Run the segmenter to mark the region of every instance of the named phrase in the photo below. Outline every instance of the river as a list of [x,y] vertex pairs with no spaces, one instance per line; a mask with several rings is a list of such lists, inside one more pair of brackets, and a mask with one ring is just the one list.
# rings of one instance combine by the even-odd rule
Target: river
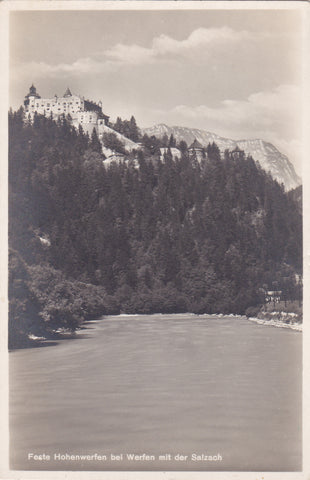
[[[302,469],[301,460],[302,336],[301,332],[255,324],[241,317],[194,316],[190,315],[113,316],[87,323],[86,329],[79,332],[75,339],[58,341],[53,345],[10,352],[10,468],[18,470],[178,470],[257,471],[297,471]],[[134,453],[141,457],[127,457]],[[91,455],[81,459],[77,455]]]

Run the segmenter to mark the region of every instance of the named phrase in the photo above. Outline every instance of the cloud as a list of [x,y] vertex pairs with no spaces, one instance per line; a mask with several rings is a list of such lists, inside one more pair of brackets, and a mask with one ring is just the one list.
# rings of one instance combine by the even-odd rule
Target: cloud
[[87,57],[78,59],[71,63],[50,64],[45,62],[33,62],[35,61],[20,64],[12,67],[12,72],[16,75],[21,75],[26,78],[54,77],[75,75],[80,74],[99,73],[103,71],[111,70],[111,64],[107,62],[103,64],[90,57]]
[[98,73],[116,70],[122,66],[133,65],[143,65],[164,62],[170,62],[184,56],[189,60],[193,60],[210,54],[214,55],[216,48],[227,46],[227,48],[240,42],[244,42],[254,38],[261,34],[255,34],[245,31],[237,31],[227,27],[221,27],[219,28],[199,28],[195,30],[186,38],[182,40],[178,40],[167,35],[162,34],[154,38],[150,47],[145,47],[135,44],[128,45],[119,43],[108,49],[99,51],[89,57],[77,59],[70,63],[50,64],[46,62],[32,62],[22,63],[14,68],[19,74],[41,76],[74,75],[85,74],[91,72]]
[[220,102],[218,106],[212,107],[205,105],[192,106],[188,105],[179,105],[167,111],[157,111],[156,115],[159,121],[164,121],[177,125],[190,126],[203,129],[237,140],[253,138],[261,138],[272,143],[290,158],[300,171],[301,151],[301,99],[299,87],[293,85],[279,85],[273,90],[253,93],[243,100],[233,100],[227,99]]
[[135,65],[148,63],[153,61],[153,53],[151,49],[145,48],[138,45],[131,45],[117,44],[110,49],[104,52],[103,57],[106,57],[117,65],[125,63],[131,65]]
[[222,125],[222,128],[227,126],[236,130],[252,130],[259,131],[269,129],[275,131],[288,129],[290,133],[299,127],[296,123],[300,110],[300,91],[295,85],[280,85],[271,91],[256,92],[248,96],[248,98],[243,100],[232,100],[228,99],[224,100],[216,107],[210,107],[206,105],[193,106],[183,105],[179,105],[167,112],[171,115],[175,114],[191,120],[195,119],[200,122],[206,121]]
[[220,46],[225,44],[228,45],[241,41],[249,40],[253,35],[246,31],[237,31],[227,27],[219,28],[199,28],[195,30],[184,40],[177,40],[167,35],[163,34],[153,39],[151,47],[147,48],[136,45],[131,45],[117,44],[105,52],[105,56],[110,59],[119,63],[128,64],[152,63],[171,58],[172,55],[177,56],[188,56],[198,50],[201,56],[203,48]]
[[161,35],[160,37],[154,39],[152,48],[155,54],[174,53],[184,54],[193,49],[210,46],[214,46],[230,42],[239,42],[239,41],[251,38],[252,34],[246,31],[237,31],[227,27],[222,27],[220,28],[199,28],[195,30],[189,35],[187,39],[179,41],[165,35]]

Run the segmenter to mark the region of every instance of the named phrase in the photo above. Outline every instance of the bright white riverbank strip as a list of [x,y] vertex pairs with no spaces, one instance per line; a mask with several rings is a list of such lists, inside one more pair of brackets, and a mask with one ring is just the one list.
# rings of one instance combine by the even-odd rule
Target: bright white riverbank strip
[[272,320],[261,319],[252,317],[248,317],[248,321],[249,320],[256,323],[261,325],[272,326],[279,328],[288,328],[294,330],[303,332],[302,331],[302,324],[298,323],[286,323],[282,321],[278,320],[270,319]]

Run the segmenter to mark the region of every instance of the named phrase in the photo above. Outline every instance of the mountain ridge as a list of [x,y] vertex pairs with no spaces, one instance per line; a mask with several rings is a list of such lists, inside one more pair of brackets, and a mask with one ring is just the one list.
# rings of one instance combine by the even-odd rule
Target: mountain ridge
[[251,155],[261,166],[264,170],[269,171],[273,178],[279,182],[284,184],[286,190],[291,190],[302,184],[301,179],[296,173],[294,167],[286,155],[282,153],[270,142],[258,138],[252,139],[247,139],[235,140],[223,137],[215,133],[196,128],[174,126],[170,126],[163,123],[146,128],[141,128],[141,132],[150,135],[161,136],[168,135],[168,137],[172,134],[178,142],[184,139],[188,145],[193,142],[195,138],[205,147],[210,143],[215,142],[222,153],[227,149],[233,149],[237,147],[245,151],[245,153]]

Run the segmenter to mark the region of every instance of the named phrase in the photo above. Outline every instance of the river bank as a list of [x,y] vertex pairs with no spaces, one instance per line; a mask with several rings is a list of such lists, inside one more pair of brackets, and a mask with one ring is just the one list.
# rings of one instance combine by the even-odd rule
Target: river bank
[[299,331],[302,331],[303,311],[301,302],[294,300],[296,301],[282,301],[274,303],[270,302],[263,305],[259,308],[250,308],[246,313],[250,321],[263,325],[272,326],[282,328],[288,328]]
[[[302,329],[302,324],[297,322],[294,322],[294,314],[290,314],[293,315],[287,319],[287,315],[283,315],[282,319],[280,318],[279,320],[279,312],[275,312],[274,318],[262,318],[248,317],[248,321],[254,322],[260,325],[272,326],[275,327],[282,328],[286,328],[302,332],[303,328]],[[286,313],[284,312],[280,312],[281,313]]]
[[[260,311],[258,317],[232,314],[197,314],[190,312],[174,314],[156,313],[148,315],[146,317],[157,317],[161,318],[174,316],[176,318],[188,317],[195,318],[205,318],[206,320],[215,318],[219,320],[224,319],[237,319],[239,318],[251,321],[260,325],[271,326],[281,328],[288,328],[297,331],[302,331],[302,324],[299,320],[298,314],[291,312],[270,312]],[[74,331],[70,330],[71,329],[60,328],[52,334],[46,336],[36,336],[32,334],[28,335],[27,341],[23,344],[11,349],[12,351],[27,348],[34,348],[44,346],[49,346],[63,340],[77,338],[80,332],[88,328],[88,326],[97,320],[85,320],[83,324]],[[145,315],[137,314],[132,314],[122,313],[118,315],[108,316],[110,318],[119,318],[142,317]],[[105,318],[103,317],[98,317],[98,319]]]

